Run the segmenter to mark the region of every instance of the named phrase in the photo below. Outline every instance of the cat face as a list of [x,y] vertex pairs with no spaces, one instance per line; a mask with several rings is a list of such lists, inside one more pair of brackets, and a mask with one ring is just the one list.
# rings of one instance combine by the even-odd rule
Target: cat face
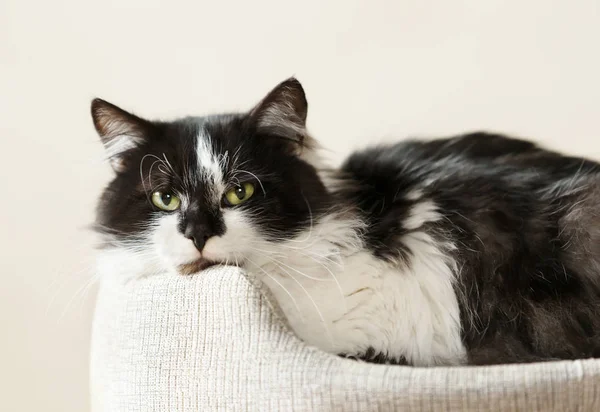
[[278,85],[255,107],[248,113],[185,118],[170,122],[155,122],[142,119],[98,98],[92,102],[92,117],[116,176],[102,194],[98,208],[97,228],[104,236],[106,246],[118,248],[131,254],[132,258],[145,260],[151,272],[173,271],[188,275],[216,263],[242,264],[248,260],[262,247],[294,236],[311,225],[312,219],[328,206],[328,195],[313,166],[305,160],[316,147],[305,131],[307,104],[301,84],[293,78]]

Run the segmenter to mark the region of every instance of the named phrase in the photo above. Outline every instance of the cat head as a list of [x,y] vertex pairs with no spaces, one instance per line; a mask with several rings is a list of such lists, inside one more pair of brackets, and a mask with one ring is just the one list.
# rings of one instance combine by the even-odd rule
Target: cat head
[[184,118],[168,122],[146,120],[99,99],[93,100],[91,110],[95,127],[105,147],[107,157],[116,174],[101,196],[98,207],[97,229],[103,236],[105,246],[129,252],[137,258],[146,260],[152,271],[173,271],[190,274],[216,263],[242,264],[262,247],[291,238],[311,225],[313,217],[327,207],[329,196],[314,167],[307,159],[312,158],[317,145],[306,132],[307,103],[301,83],[292,78],[278,85],[250,111],[243,113]]

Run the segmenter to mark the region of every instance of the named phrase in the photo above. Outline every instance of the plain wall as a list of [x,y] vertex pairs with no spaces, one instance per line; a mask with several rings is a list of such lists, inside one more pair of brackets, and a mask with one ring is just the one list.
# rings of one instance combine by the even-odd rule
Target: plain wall
[[309,99],[309,128],[338,161],[351,150],[373,142],[413,136],[447,135],[475,129],[490,129],[530,137],[558,149],[599,159],[600,83],[600,3],[595,0],[561,1],[485,1],[369,0],[321,1],[165,1],[149,0],[88,2],[72,0],[35,1],[1,0],[0,5],[0,253],[0,393],[1,411],[88,411],[88,358],[93,302],[93,239],[85,226],[93,221],[93,208],[98,193],[111,176],[110,168],[101,162],[102,150],[89,119],[89,101],[97,95],[147,117],[165,117],[249,108],[278,82],[294,74],[303,82]]

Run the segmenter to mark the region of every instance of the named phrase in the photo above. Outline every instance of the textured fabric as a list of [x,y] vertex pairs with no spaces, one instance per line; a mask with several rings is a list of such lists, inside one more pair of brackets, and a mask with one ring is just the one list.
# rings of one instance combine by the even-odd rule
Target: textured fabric
[[366,364],[336,357],[306,346],[285,329],[265,300],[236,268],[214,268],[194,277],[157,276],[125,282],[110,276],[104,278],[98,300],[93,335],[92,360],[92,404],[94,411],[204,411],[208,410],[247,411],[386,411],[390,410],[431,411],[600,411],[600,360],[573,361],[488,367],[420,368]]

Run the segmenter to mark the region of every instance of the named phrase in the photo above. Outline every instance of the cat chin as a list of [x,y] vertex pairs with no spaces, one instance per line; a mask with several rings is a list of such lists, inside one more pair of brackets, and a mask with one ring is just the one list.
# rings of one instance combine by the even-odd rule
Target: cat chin
[[220,262],[210,260],[202,258],[183,264],[177,266],[177,272],[182,275],[192,275],[204,270],[210,267],[220,264]]

